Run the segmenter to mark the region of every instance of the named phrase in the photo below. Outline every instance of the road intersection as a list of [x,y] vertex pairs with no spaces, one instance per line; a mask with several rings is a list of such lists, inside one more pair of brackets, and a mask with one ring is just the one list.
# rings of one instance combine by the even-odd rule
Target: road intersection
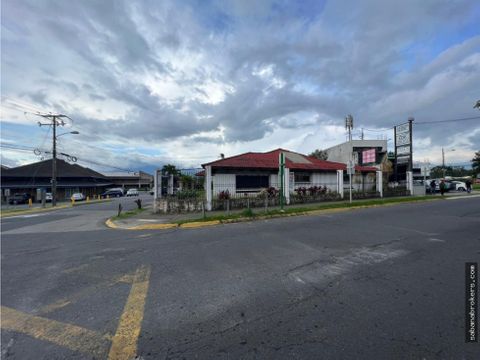
[[480,352],[478,344],[464,344],[463,274],[465,262],[480,259],[480,199],[471,198],[363,209],[347,212],[221,225],[207,228],[130,231],[107,229],[104,220],[115,213],[117,203],[98,204],[46,213],[38,216],[2,219],[2,359],[96,359],[219,358],[356,358],[457,358],[474,359]]

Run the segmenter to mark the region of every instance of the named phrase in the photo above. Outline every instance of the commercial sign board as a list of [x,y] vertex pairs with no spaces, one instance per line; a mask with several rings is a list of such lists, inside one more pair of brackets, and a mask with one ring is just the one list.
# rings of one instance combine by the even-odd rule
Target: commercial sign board
[[404,155],[409,155],[410,153],[410,146],[398,146],[397,149],[397,156]]
[[413,118],[409,118],[408,122],[398,125],[394,127],[395,154],[396,161],[395,170],[395,174],[398,175],[397,165],[402,165],[407,164],[407,171],[412,171],[412,128]]
[[362,164],[375,163],[376,161],[376,150],[374,149],[370,149],[368,150],[364,150],[362,153]]
[[409,163],[410,159],[410,156],[398,156],[397,158],[397,162],[398,164],[402,164]]

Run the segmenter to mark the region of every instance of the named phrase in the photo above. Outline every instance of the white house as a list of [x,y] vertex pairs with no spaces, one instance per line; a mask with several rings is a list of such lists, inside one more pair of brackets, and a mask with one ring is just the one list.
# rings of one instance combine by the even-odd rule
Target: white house
[[[343,182],[347,180],[346,165],[342,163],[322,160],[309,156],[279,148],[268,152],[250,152],[222,159],[208,163],[202,165],[206,179],[206,191],[209,192],[208,186],[210,185],[213,197],[218,196],[227,191],[231,196],[256,194],[263,189],[272,187],[278,189],[280,185],[279,178],[279,157],[282,152],[285,156],[285,189],[292,193],[300,187],[312,187],[316,186],[326,188],[331,191],[343,192]],[[354,189],[368,191],[375,187],[375,167],[355,166],[356,172],[353,183]],[[343,175],[340,181],[339,174]]]

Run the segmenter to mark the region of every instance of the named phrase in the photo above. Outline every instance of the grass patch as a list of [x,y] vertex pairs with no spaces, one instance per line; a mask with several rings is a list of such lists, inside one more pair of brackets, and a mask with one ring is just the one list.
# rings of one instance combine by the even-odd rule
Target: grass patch
[[480,184],[472,184],[472,189],[475,190],[480,190]]
[[248,218],[263,218],[303,214],[318,210],[322,210],[348,208],[357,208],[369,206],[379,206],[391,204],[425,201],[441,200],[441,197],[425,196],[420,196],[418,197],[408,197],[380,199],[356,200],[351,204],[348,202],[341,202],[318,204],[312,206],[298,207],[287,207],[283,210],[279,209],[273,209],[266,212],[260,208],[255,212],[251,209],[246,209],[239,213],[228,215],[217,215],[191,219],[180,220],[176,222],[178,225],[191,222],[201,222],[217,220],[221,222],[230,221],[234,222],[236,220]]
[[119,216],[115,216],[110,219],[114,221],[116,220],[120,220],[124,219],[140,214],[146,210],[145,208],[141,208],[141,209],[130,210],[125,212],[122,212]]

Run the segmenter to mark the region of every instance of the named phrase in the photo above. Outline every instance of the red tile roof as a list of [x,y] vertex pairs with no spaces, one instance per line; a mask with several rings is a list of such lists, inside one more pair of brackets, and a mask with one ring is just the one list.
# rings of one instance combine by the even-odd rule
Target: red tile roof
[[[269,152],[262,153],[254,152],[250,152],[204,164],[202,164],[202,167],[209,165],[213,168],[238,168],[261,169],[278,169],[279,165],[279,154],[283,151],[286,155],[286,167],[293,170],[304,170],[309,171],[320,170],[325,171],[346,170],[346,165],[342,163],[328,161],[305,155],[280,148]],[[356,171],[368,172],[377,171],[375,167],[356,166]]]

